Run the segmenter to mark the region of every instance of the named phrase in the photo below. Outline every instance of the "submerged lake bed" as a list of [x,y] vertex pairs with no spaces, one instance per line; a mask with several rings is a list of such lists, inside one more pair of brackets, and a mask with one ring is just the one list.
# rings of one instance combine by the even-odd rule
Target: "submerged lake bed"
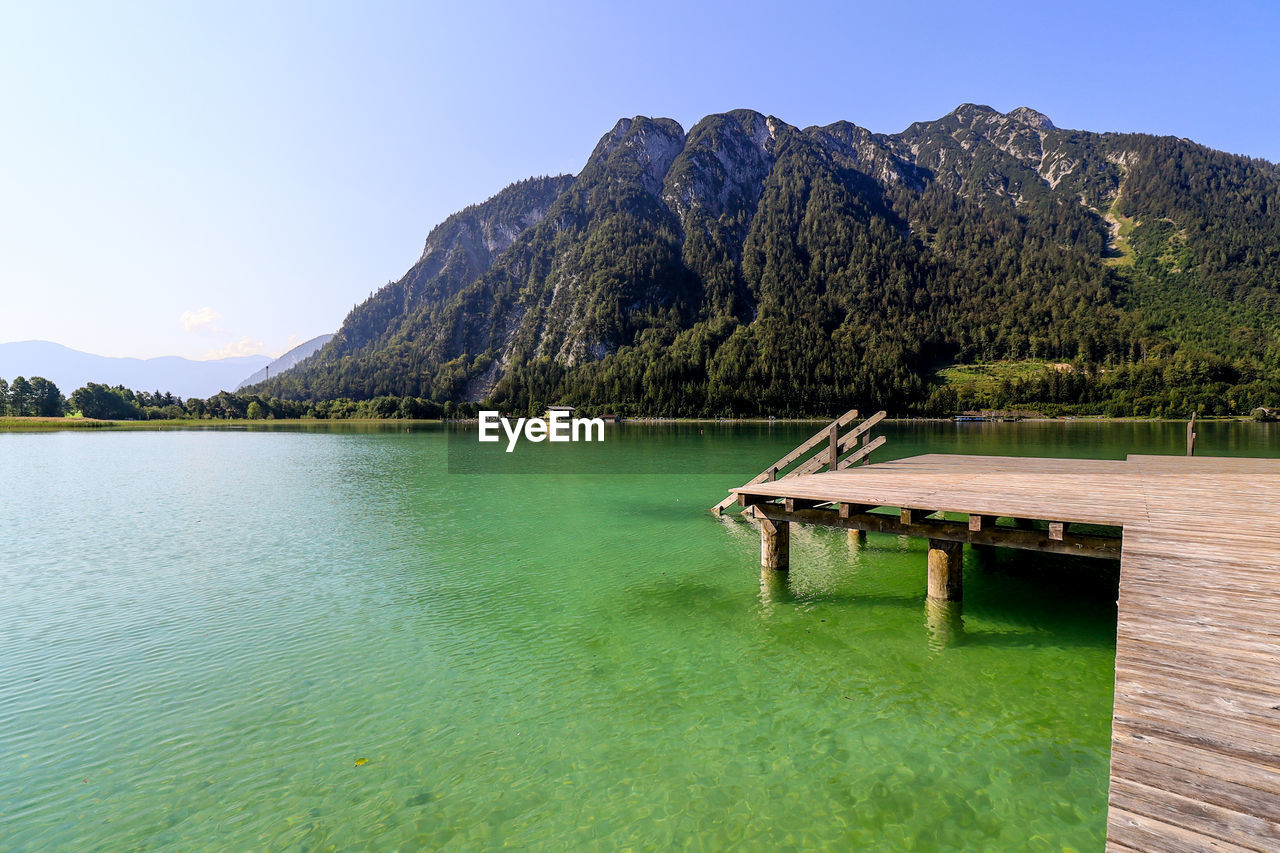
[[[705,509],[815,430],[814,425],[611,425],[601,446],[541,445],[539,474],[485,466],[465,428],[330,425],[296,429],[0,434],[0,762],[0,847],[7,849],[434,849],[606,847],[1091,850],[1104,844],[1118,564],[1008,551],[966,552],[963,610],[925,607],[925,542],[871,533],[863,544],[836,530],[795,529],[789,579],[761,578],[757,528]],[[935,452],[1121,458],[1128,453],[1182,453],[1182,424],[1081,422],[1016,424],[886,423],[875,430],[889,441],[873,460]],[[1280,456],[1280,433],[1270,424],[1199,424],[1199,454]]]

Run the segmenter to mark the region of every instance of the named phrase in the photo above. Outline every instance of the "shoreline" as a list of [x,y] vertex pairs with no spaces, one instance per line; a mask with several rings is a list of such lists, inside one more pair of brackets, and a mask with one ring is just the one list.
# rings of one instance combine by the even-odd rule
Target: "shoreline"
[[[339,419],[297,418],[262,419],[215,419],[103,420],[74,417],[26,417],[0,416],[0,432],[45,432],[91,430],[119,431],[160,430],[242,429],[352,424],[365,425],[384,425],[453,424],[472,425],[478,422],[475,418],[456,419],[343,418]],[[903,417],[883,419],[885,423],[1017,424],[1022,423],[1185,423],[1187,418],[1112,417],[1079,415],[1075,416],[985,420],[981,421],[957,421],[953,418]],[[830,418],[638,418],[623,418],[620,422],[606,421],[606,425],[678,425],[682,424],[737,425],[821,424],[830,422]],[[1246,415],[1197,417],[1198,423],[1221,422],[1259,422]]]

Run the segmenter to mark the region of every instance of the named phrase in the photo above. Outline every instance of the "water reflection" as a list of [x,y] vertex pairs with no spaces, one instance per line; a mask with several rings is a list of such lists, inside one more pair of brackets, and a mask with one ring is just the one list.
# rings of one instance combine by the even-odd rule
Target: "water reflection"
[[771,614],[775,605],[793,600],[788,584],[789,572],[776,570],[762,566],[760,580],[760,598],[762,613],[767,616]]
[[926,599],[926,620],[929,648],[934,651],[939,651],[962,644],[964,640],[964,627],[961,602]]

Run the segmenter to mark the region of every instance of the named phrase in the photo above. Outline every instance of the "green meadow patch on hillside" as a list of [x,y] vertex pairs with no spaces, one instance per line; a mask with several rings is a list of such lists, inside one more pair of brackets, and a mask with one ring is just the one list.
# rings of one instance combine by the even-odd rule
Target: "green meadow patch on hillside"
[[1029,360],[1005,361],[975,364],[956,364],[940,369],[936,375],[945,385],[955,386],[956,390],[976,395],[991,394],[999,391],[1001,384],[1005,382],[1026,381],[1040,376],[1050,371],[1062,373],[1072,372],[1074,368],[1070,363],[1030,359]]

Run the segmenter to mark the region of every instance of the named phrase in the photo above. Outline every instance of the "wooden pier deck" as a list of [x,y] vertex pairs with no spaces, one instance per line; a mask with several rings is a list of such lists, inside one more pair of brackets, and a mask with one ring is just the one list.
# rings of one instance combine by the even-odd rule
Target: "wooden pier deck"
[[[1120,461],[931,455],[751,484],[734,490],[743,506],[755,506],[762,525],[762,562],[786,568],[790,523],[810,523],[929,537],[930,596],[960,598],[959,543],[996,545],[1121,558],[1107,846],[1111,851],[1280,851],[1280,460],[1136,456]],[[1121,539],[1071,532],[1072,523],[1121,529]],[[924,517],[936,511],[967,514],[968,524]],[[996,525],[998,517],[1051,523],[1047,527]],[[884,506],[898,509],[896,516],[870,510]]]

